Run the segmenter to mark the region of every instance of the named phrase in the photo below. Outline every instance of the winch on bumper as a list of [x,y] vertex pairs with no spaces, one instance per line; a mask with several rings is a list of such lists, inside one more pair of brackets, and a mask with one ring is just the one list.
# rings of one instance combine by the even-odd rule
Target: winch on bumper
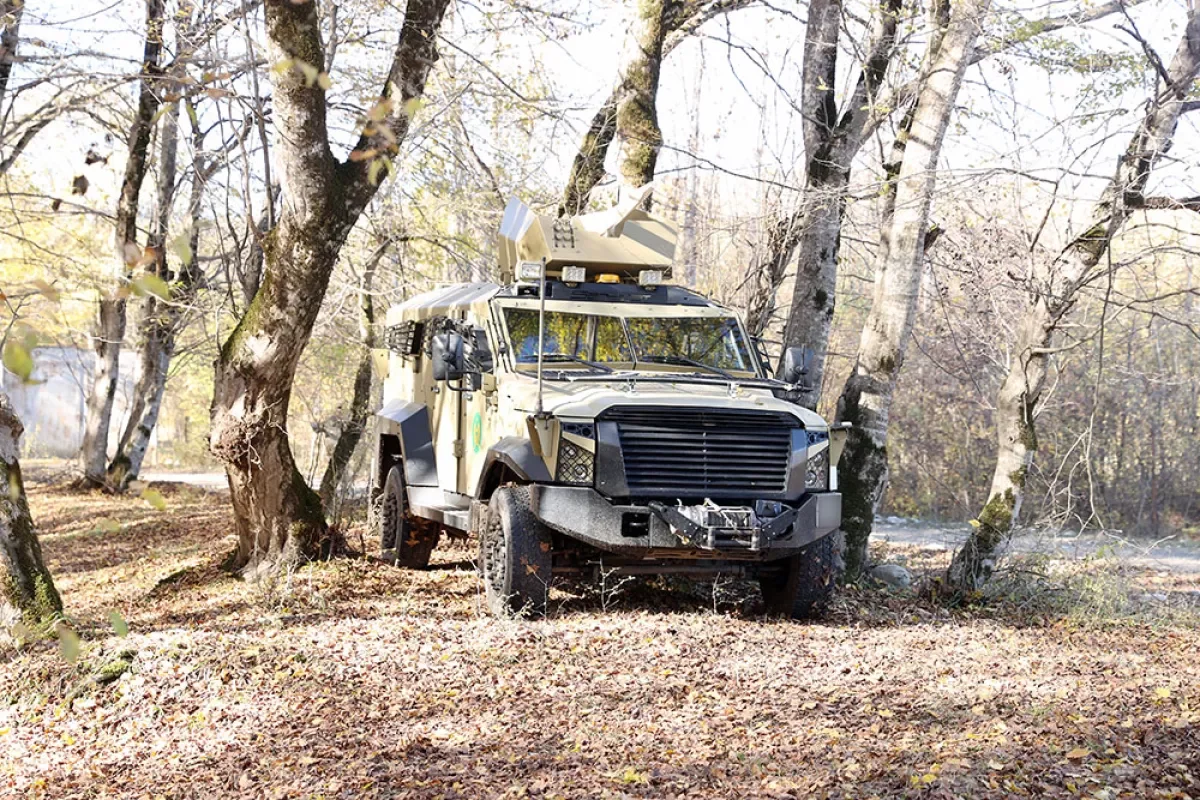
[[804,494],[795,505],[773,501],[756,500],[752,505],[733,503],[721,506],[711,501],[689,505],[661,500],[626,504],[612,502],[590,487],[535,485],[531,487],[531,509],[536,517],[553,529],[605,551],[634,557],[669,556],[766,561],[788,556],[838,528],[841,518],[841,495],[837,491]]

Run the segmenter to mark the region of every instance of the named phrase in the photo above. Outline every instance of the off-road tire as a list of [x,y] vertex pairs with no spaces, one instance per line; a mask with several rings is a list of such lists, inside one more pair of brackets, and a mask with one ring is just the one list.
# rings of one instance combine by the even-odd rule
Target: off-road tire
[[545,614],[552,574],[551,538],[548,530],[530,511],[530,493],[527,487],[505,487],[497,490],[492,496],[480,535],[480,568],[486,603],[492,614],[501,617],[510,615],[537,617]]
[[759,581],[768,614],[787,615],[797,619],[812,619],[820,616],[826,609],[844,569],[843,553],[844,547],[844,534],[839,530],[812,542],[795,555],[783,560],[782,571],[760,576]]
[[428,566],[432,553],[438,542],[439,536],[437,529],[432,525],[419,525],[407,511],[407,502],[402,465],[395,465],[389,469],[379,501],[378,515],[382,558],[402,567],[414,569],[422,569]]

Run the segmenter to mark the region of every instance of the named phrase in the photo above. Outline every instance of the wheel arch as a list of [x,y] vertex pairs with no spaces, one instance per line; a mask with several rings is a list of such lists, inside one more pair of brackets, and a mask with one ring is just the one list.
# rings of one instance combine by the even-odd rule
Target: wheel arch
[[389,470],[398,460],[403,463],[405,483],[411,487],[439,487],[436,461],[428,408],[423,404],[399,400],[394,400],[384,405],[376,414],[376,482],[381,488]]
[[523,437],[513,436],[500,439],[488,450],[476,494],[478,500],[487,502],[498,488],[508,483],[530,484],[551,482],[552,478],[546,465],[542,458],[535,454],[531,441]]

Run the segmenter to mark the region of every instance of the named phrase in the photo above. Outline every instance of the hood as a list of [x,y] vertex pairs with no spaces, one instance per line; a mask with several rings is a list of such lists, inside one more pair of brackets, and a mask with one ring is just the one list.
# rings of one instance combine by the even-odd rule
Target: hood
[[[594,419],[605,410],[616,405],[676,406],[751,410],[780,411],[796,416],[806,429],[827,429],[827,422],[816,413],[792,403],[776,398],[769,389],[740,386],[731,392],[728,383],[682,381],[676,382],[639,380],[632,384],[626,380],[600,381],[578,381],[546,380],[543,391],[543,408],[545,412],[564,419]],[[502,391],[515,409],[529,413],[535,412],[537,397],[537,383],[535,378],[517,375],[504,382]]]

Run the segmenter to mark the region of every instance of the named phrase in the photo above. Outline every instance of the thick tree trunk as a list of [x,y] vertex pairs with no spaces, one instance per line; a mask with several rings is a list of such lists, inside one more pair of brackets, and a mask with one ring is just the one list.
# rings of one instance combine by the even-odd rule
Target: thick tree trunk
[[44,563],[27,501],[19,463],[19,440],[24,427],[13,411],[8,395],[0,392],[0,486],[4,487],[0,495],[0,588],[0,619],[10,623],[18,618],[31,628],[46,628],[62,611],[62,604],[51,576]]
[[573,162],[562,201],[557,212],[559,216],[574,216],[585,212],[590,191],[598,184],[605,174],[605,156],[616,134],[616,100],[614,96],[599,109],[591,122]]
[[148,152],[154,116],[159,104],[154,84],[160,71],[159,63],[162,47],[164,0],[147,0],[147,29],[144,47],[138,106],[128,139],[129,154],[117,209],[115,237],[117,279],[99,302],[97,327],[93,338],[97,359],[92,390],[88,398],[85,431],[81,453],[85,481],[91,485],[106,486],[108,437],[119,374],[119,358],[126,329],[126,303],[123,292],[131,268],[140,258],[140,250],[137,246],[137,220],[140,192],[147,169]]
[[348,417],[341,428],[319,486],[319,494],[327,507],[333,501],[344,481],[350,461],[362,438],[369,417],[372,382],[372,349],[375,345],[374,327],[375,317],[373,290],[375,272],[390,243],[385,241],[376,250],[364,270],[360,287],[360,305],[359,336],[361,348]]
[[1148,202],[1144,195],[1150,174],[1161,157],[1168,151],[1189,93],[1200,72],[1200,10],[1191,9],[1180,44],[1167,70],[1169,83],[1148,100],[1144,116],[1093,213],[1085,233],[1069,245],[1044,274],[1031,275],[1029,302],[1017,326],[1017,338],[1008,371],[996,399],[997,457],[988,499],[967,542],[955,555],[947,574],[947,583],[957,592],[975,591],[988,578],[996,550],[1007,537],[1019,516],[1027,474],[1037,449],[1035,410],[1045,384],[1054,339],[1059,325],[1074,304],[1079,289],[1107,267],[1100,264],[1112,240],[1133,210],[1146,207],[1172,207],[1170,202]]
[[622,77],[623,92],[616,107],[616,133],[619,157],[618,172],[624,183],[639,188],[653,181],[662,135],[657,116],[657,93],[662,63],[665,37],[669,31],[668,15],[673,13],[671,0],[639,0],[631,57],[625,65]]
[[[604,176],[606,155],[618,132],[619,108],[639,91],[635,83],[650,77],[649,69],[653,71],[653,95],[649,99],[649,108],[655,118],[649,136],[654,143],[648,179],[642,180],[646,173],[645,168],[638,172],[636,187],[653,180],[653,168],[662,137],[657,125],[656,96],[657,84],[662,62],[678,45],[707,21],[732,11],[754,5],[758,0],[645,0],[638,8],[637,45],[631,47],[626,63],[621,68],[617,85],[593,118],[575,157],[558,212],[559,216],[573,216],[585,210],[589,194]],[[636,123],[637,109],[631,107],[632,121]]]
[[[815,409],[820,396],[826,360],[828,343],[835,307],[837,268],[850,171],[848,162],[844,167],[809,172],[806,194],[807,205],[799,239],[796,281],[783,339],[787,345],[797,345],[809,348],[813,354],[807,377],[808,385],[813,388],[800,401],[808,408]],[[776,256],[786,265],[791,253]]]
[[853,423],[839,471],[843,496],[843,529],[846,535],[847,578],[856,579],[866,564],[867,544],[876,508],[887,483],[887,437],[889,413],[896,381],[913,324],[922,267],[927,224],[941,145],[972,49],[990,0],[967,0],[956,7],[932,58],[910,120],[911,127],[904,144],[904,155],[895,182],[894,211],[882,230],[872,305],[862,333],[856,361],[838,402],[838,420]]
[[[235,330],[224,345],[217,363],[211,416],[210,449],[226,466],[239,537],[234,565],[252,576],[319,553],[326,542],[327,529],[319,496],[304,481],[294,462],[287,436],[288,405],[297,362],[309,338],[338,254],[357,218],[378,189],[369,164],[373,158],[392,159],[407,132],[411,105],[422,96],[428,74],[437,57],[435,42],[449,0],[410,0],[394,59],[381,96],[395,110],[386,119],[364,131],[355,149],[357,157],[338,163],[329,150],[324,90],[295,69],[274,76],[273,117],[279,136],[275,151],[284,193],[278,221],[264,242],[265,269],[262,283]],[[296,59],[321,70],[324,57],[316,2],[297,4],[285,0],[266,0],[266,26],[272,64]]]
[[784,279],[786,270],[803,231],[803,213],[785,215],[777,217],[769,223],[765,238],[766,246],[756,249],[747,281],[750,285],[746,295],[744,317],[749,333],[757,337],[765,335],[775,320],[777,289]]

